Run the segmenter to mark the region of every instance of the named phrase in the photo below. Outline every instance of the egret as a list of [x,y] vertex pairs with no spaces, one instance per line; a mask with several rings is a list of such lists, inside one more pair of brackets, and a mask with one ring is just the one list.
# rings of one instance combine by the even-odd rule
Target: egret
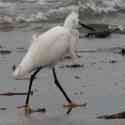
[[15,78],[21,77],[24,76],[29,73],[32,73],[29,82],[28,93],[26,98],[25,105],[25,112],[29,112],[30,110],[29,105],[29,101],[32,85],[33,82],[35,77],[40,70],[44,68],[49,67],[52,69],[53,76],[54,78],[54,82],[59,89],[62,93],[68,102],[67,105],[70,106],[75,107],[73,106],[78,106],[81,104],[78,104],[72,101],[71,100],[59,82],[59,81],[56,74],[55,65],[59,62],[69,53],[74,61],[77,57],[76,56],[75,49],[76,51],[76,46],[79,40],[79,33],[77,29],[79,24],[79,16],[78,9],[75,9],[68,15],[64,22],[64,25],[62,26],[56,26],[47,31],[42,34],[38,35],[33,35],[33,39],[28,51],[24,57],[21,62],[16,68],[13,74]]

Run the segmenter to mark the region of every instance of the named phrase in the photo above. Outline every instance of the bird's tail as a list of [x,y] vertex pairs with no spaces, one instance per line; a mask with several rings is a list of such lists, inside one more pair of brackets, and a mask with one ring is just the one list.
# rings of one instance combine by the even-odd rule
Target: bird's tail
[[24,74],[24,73],[21,66],[20,65],[14,70],[13,75],[15,79],[21,78]]
[[26,66],[28,67],[22,66],[24,65],[19,64],[19,66],[15,69],[13,73],[13,77],[16,79],[21,79],[27,77],[29,74],[31,69],[29,68],[31,67]]

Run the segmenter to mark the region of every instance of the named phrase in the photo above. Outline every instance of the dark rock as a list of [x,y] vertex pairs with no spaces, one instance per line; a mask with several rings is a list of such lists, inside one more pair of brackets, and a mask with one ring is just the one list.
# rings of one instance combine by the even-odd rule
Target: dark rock
[[7,50],[2,50],[4,49],[0,50],[0,54],[4,55],[5,54],[9,54],[13,51]]
[[117,113],[109,115],[98,116],[97,118],[102,119],[125,119],[125,112],[119,112],[121,113]]
[[[0,93],[0,96],[9,96],[22,95],[27,95],[27,93],[25,92],[7,92],[3,93]],[[32,90],[30,94],[33,95],[33,91]]]
[[70,65],[60,66],[60,68],[81,68],[85,66],[82,64],[74,64]]
[[117,63],[117,60],[110,60],[109,63],[113,63],[111,64]]
[[31,113],[39,112],[42,113],[46,113],[46,108],[39,108],[37,109],[32,109]]
[[75,79],[80,79],[80,76],[74,76]]
[[5,107],[0,107],[0,110],[7,110],[7,108]]
[[120,52],[118,53],[121,54],[123,56],[125,56],[125,48],[122,48]]
[[12,67],[12,70],[15,71],[16,67],[15,63]]

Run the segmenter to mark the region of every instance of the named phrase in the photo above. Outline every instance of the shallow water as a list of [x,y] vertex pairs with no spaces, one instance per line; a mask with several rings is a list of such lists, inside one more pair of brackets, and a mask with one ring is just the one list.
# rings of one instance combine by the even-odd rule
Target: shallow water
[[[30,103],[34,109],[41,107],[47,109],[47,113],[43,114],[39,113],[35,113],[30,117],[24,117],[26,116],[15,107],[25,104],[25,96],[0,96],[0,108],[6,107],[8,110],[0,110],[0,125],[15,125],[19,124],[23,124],[22,121],[26,125],[31,124],[29,125],[52,124],[50,125],[60,124],[71,125],[69,124],[77,125],[75,124],[82,125],[82,124],[89,125],[98,124],[105,125],[124,124],[124,120],[102,120],[96,119],[97,116],[102,115],[106,113],[113,113],[123,111],[125,110],[125,73],[125,59],[120,55],[109,50],[115,47],[124,47],[124,42],[125,36],[118,34],[113,34],[112,36],[106,39],[85,39],[87,38],[80,39],[78,50],[86,50],[83,52],[79,52],[80,58],[78,58],[78,64],[84,64],[84,67],[76,68],[60,68],[70,63],[68,62],[60,63],[56,66],[56,70],[58,74],[59,79],[62,85],[65,89],[73,101],[80,102],[82,103],[87,102],[87,106],[73,109],[68,116],[66,113],[68,109],[62,108],[65,101],[64,97],[60,93],[54,84],[51,71],[47,69],[45,69],[39,73],[38,77],[35,81],[33,85],[34,94],[31,98]],[[12,76],[12,68],[13,64],[17,65],[20,61],[24,55],[30,43],[31,37],[33,32],[10,31],[12,32],[0,32],[0,45],[3,46],[3,49],[11,50],[13,52],[9,54],[4,54],[0,55],[0,89],[0,93],[5,92],[27,92],[28,80],[14,80]],[[112,60],[115,60],[115,63],[112,63]],[[93,52],[87,50],[94,50]]]
[[[57,0],[0,0],[0,30],[8,30],[4,27],[4,23],[9,26],[9,30],[13,30],[13,28],[20,30],[37,30],[42,29],[42,31],[45,27],[45,24],[49,22],[54,23],[52,24],[59,23],[57,24],[63,23],[63,21],[73,7],[78,5],[78,0],[62,0],[61,1]],[[125,13],[125,7],[124,0],[92,0],[94,1],[89,0],[79,0],[80,1],[81,1],[80,14],[80,19],[84,21],[84,23],[103,23],[116,25],[125,25],[125,16],[124,11]],[[46,27],[49,28],[49,26]]]

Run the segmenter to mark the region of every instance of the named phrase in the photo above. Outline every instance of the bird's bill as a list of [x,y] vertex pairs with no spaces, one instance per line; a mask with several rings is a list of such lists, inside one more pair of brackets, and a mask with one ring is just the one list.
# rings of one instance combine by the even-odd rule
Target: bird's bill
[[88,29],[92,31],[97,31],[95,29],[87,25],[80,21],[79,20],[79,25],[80,25],[84,28]]

